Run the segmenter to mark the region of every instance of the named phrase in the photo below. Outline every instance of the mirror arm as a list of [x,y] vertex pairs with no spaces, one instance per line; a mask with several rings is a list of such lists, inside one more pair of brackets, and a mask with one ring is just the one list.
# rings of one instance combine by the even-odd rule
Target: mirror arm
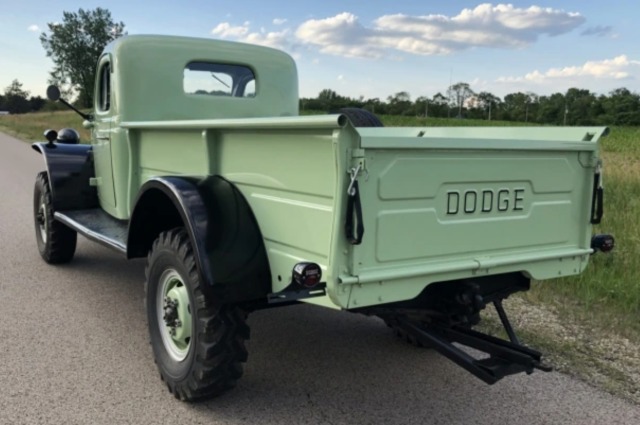
[[69,103],[65,100],[61,98],[60,97],[59,101],[68,107],[73,110],[86,120],[87,120],[91,121],[93,118],[90,114],[86,114],[82,112]]

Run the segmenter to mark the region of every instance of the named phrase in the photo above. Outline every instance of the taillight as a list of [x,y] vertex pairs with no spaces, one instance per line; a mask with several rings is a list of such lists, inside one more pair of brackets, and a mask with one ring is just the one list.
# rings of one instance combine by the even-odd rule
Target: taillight
[[591,247],[594,251],[609,252],[614,248],[615,244],[615,240],[612,235],[604,234],[593,235],[591,242]]
[[293,281],[300,285],[307,288],[311,288],[317,285],[321,280],[322,274],[320,266],[318,264],[307,262],[302,262],[295,265],[293,269]]

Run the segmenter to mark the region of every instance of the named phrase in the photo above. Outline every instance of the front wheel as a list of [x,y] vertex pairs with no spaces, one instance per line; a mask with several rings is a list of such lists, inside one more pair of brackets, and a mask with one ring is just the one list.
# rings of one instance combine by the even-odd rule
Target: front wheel
[[37,175],[34,190],[33,206],[36,238],[39,252],[41,256],[47,263],[54,264],[66,263],[72,260],[75,252],[77,240],[77,233],[62,223],[54,220],[54,213],[52,205],[52,195],[47,173],[41,172]]
[[236,306],[217,303],[205,295],[200,281],[189,236],[183,228],[177,228],[160,234],[154,243],[148,257],[145,286],[148,323],[153,354],[161,376],[171,393],[181,400],[192,401],[219,395],[233,387],[242,374],[242,362],[246,362],[247,352],[244,343],[249,337],[249,329],[246,323],[246,314]]

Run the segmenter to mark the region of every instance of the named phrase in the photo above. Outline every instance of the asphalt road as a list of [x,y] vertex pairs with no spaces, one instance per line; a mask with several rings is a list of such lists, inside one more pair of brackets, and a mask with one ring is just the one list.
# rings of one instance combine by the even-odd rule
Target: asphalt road
[[510,376],[492,387],[486,385],[432,351],[418,350],[397,340],[380,320],[307,306],[299,306],[255,313],[249,318],[252,331],[245,374],[235,390],[215,400],[191,405],[175,400],[164,387],[152,359],[143,307],[143,261],[128,262],[118,255],[81,237],[74,262],[64,266],[49,266],[42,261],[36,248],[31,208],[34,177],[43,167],[43,159],[26,144],[0,133],[0,424],[128,424],[518,424],[640,424],[640,406],[632,405],[559,373]]

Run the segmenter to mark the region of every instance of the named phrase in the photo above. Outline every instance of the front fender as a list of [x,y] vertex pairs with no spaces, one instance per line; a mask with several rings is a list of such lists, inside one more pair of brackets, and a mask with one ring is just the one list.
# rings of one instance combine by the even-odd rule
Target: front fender
[[90,186],[90,178],[95,176],[92,147],[88,145],[49,144],[40,142],[32,144],[32,148],[43,155],[51,188],[53,209],[58,211],[67,210],[97,208],[99,204],[96,187]]
[[159,233],[178,226],[184,226],[190,238],[200,277],[206,291],[212,293],[216,299],[226,302],[239,302],[264,299],[271,290],[271,276],[262,236],[256,220],[247,202],[235,186],[217,175],[204,179],[172,176],[154,178],[145,183],[140,190],[130,220],[126,254],[130,258],[146,256]]

